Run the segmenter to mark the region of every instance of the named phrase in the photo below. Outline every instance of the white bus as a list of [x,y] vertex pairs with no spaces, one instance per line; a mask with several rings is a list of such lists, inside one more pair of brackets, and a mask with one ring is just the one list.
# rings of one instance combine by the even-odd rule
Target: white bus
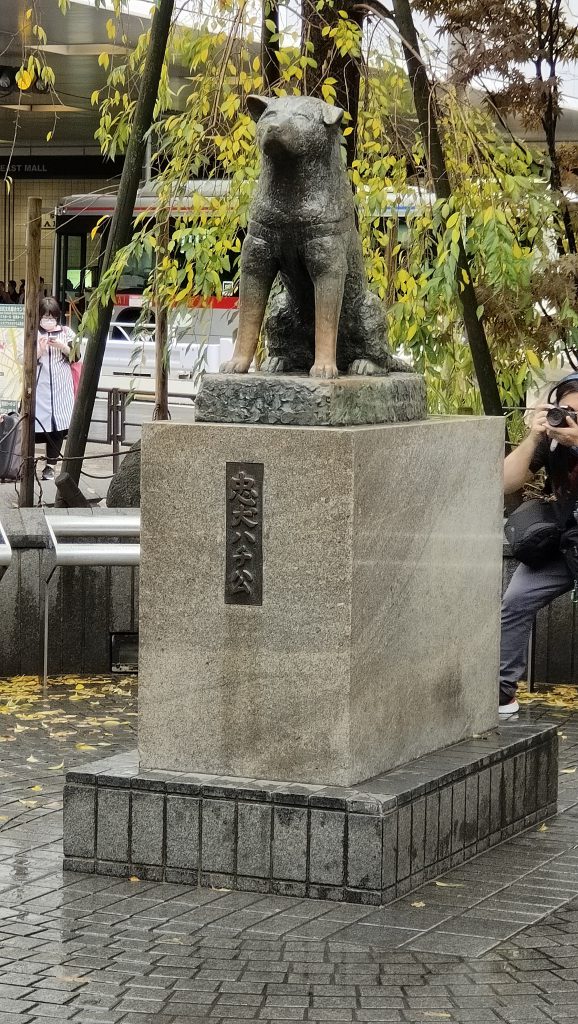
[[[117,200],[116,195],[88,194],[65,196],[55,210],[55,241],[53,290],[72,327],[76,328],[100,277],[108,230]],[[238,298],[232,273],[221,277],[221,296],[197,297],[169,313],[169,334],[171,354],[170,377],[187,377],[198,364],[200,352],[207,370],[214,371],[231,353],[238,312]],[[154,376],[154,323],[137,323],[142,316],[143,296],[152,268],[151,252],[127,265],[118,283],[103,366],[103,372]],[[228,181],[192,181],[176,205],[179,213],[191,208],[193,193],[208,197],[225,194]],[[148,185],[138,191],[133,217],[141,213],[154,214],[158,202],[154,187]],[[236,254],[232,254],[231,263],[233,267]]]

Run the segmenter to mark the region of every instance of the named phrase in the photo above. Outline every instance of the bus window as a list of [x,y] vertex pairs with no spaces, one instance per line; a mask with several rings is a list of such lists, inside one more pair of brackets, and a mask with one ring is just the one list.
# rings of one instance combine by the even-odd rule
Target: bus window
[[154,266],[154,256],[152,251],[150,250],[144,252],[138,257],[131,255],[119,279],[116,289],[117,293],[122,293],[133,292],[139,294],[143,292],[147,285]]

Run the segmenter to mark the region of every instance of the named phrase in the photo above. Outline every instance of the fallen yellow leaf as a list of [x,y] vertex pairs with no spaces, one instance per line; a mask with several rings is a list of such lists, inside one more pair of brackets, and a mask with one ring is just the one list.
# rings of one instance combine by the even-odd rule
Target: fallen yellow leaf
[[37,801],[28,799],[29,800],[23,799],[19,799],[19,803],[27,807],[32,808],[37,806]]
[[129,881],[135,883],[140,881],[139,877],[137,876],[130,876],[129,879]]
[[32,787],[31,786],[31,791],[37,792],[41,792],[43,791],[43,787],[40,785],[36,785]]
[[7,815],[0,815],[0,821],[4,821],[9,820],[9,816]]
[[458,888],[463,887],[463,883],[449,883],[441,881],[435,881],[435,885],[439,887]]
[[62,769],[64,766],[64,762],[63,760],[60,764],[53,766],[48,766],[48,770],[50,770],[54,771]]
[[549,828],[544,823],[540,825],[537,831],[541,832],[545,832],[549,831]]
[[76,744],[75,745],[76,749],[82,751],[92,751],[96,750],[96,747],[94,746],[82,743],[78,743]]
[[411,906],[417,908],[422,908],[426,906],[425,902],[421,901],[418,901],[411,903]]
[[576,771],[576,767],[572,767],[570,768],[566,768],[561,770],[560,774],[574,774]]
[[38,759],[33,755],[31,755],[25,760],[29,763],[39,763]]

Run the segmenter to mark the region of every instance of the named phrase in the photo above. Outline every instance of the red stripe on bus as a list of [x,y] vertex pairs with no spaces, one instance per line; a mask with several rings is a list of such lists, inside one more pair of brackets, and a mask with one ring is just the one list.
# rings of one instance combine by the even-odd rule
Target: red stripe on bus
[[213,297],[194,297],[188,301],[188,305],[193,308],[200,307],[207,307],[219,309],[237,309],[239,301],[238,296],[228,296],[219,298]]
[[[199,297],[189,299],[187,305],[192,308],[238,309],[238,296],[230,296],[218,298],[214,297]],[[143,304],[143,299],[141,295],[119,294],[115,296],[114,305],[122,307],[127,307],[140,308]]]

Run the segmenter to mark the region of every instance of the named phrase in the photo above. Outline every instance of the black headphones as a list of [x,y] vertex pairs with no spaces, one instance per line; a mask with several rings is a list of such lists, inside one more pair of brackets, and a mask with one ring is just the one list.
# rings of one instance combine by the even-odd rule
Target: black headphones
[[[574,381],[578,381],[578,372],[573,372],[575,373],[570,374],[565,377],[554,386],[550,391],[548,395],[547,402],[548,404],[552,404],[552,396],[556,395],[558,388],[567,382]],[[555,404],[558,404],[557,396]]]

